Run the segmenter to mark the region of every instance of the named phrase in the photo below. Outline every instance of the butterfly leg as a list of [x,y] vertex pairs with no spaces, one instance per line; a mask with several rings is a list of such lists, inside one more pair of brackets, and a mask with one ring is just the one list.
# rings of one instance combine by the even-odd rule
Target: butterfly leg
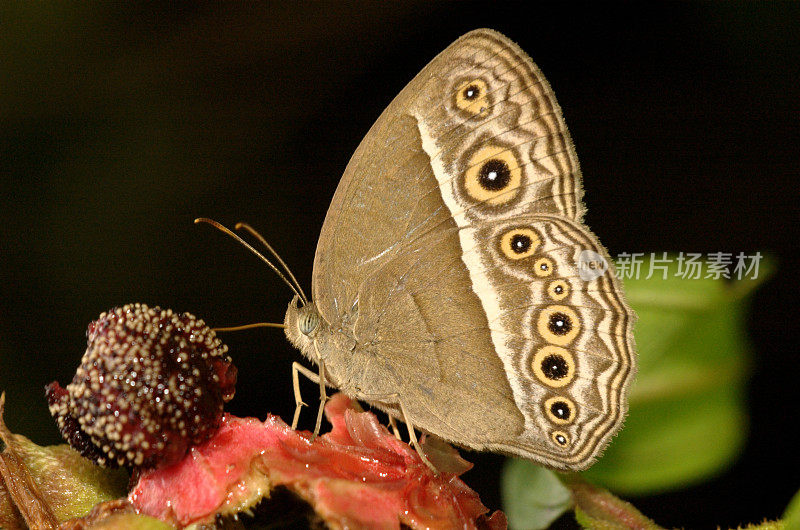
[[291,427],[294,431],[297,427],[301,410],[303,406],[308,406],[302,400],[299,382],[299,374],[301,373],[313,382],[318,383],[320,379],[314,372],[297,362],[293,362],[292,367],[292,372],[293,388],[296,405],[296,407]]
[[323,418],[324,407],[328,399],[326,390],[325,377],[324,378],[325,369],[323,360],[319,357],[318,361],[319,367],[319,375],[318,379],[320,391],[320,402],[315,427],[311,440],[313,442],[318,435],[321,427],[322,418]]
[[396,439],[401,440],[401,436],[398,429],[396,422],[396,421],[392,415],[388,415],[388,418],[389,424],[393,432]]
[[373,401],[396,401],[400,409],[403,421],[407,425],[410,443],[414,448],[424,463],[438,476],[439,472],[436,468],[429,460],[423,451],[418,441],[413,424],[409,418],[399,394],[375,395],[368,395],[358,391],[356,395],[357,399],[363,400],[368,402]]
[[417,439],[416,433],[413,424],[408,417],[407,413],[403,404],[398,397],[397,400],[403,416],[403,420],[406,424],[411,444],[415,449],[424,463],[438,476],[438,471],[429,460],[423,451]]
[[295,411],[292,423],[292,429],[295,430],[299,421],[299,417],[302,407],[307,405],[302,400],[299,383],[299,379],[298,375],[301,373],[314,383],[319,383],[320,389],[320,402],[314,431],[312,437],[312,441],[318,436],[320,429],[325,405],[328,399],[326,389],[324,377],[324,362],[319,358],[320,373],[317,374],[297,362],[292,363],[292,369],[293,387],[296,405]]

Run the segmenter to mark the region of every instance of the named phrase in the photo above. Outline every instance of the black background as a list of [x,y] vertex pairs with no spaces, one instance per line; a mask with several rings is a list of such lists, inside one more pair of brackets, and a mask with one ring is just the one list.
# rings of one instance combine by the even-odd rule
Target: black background
[[[465,31],[484,26],[500,30],[521,45],[544,70],[558,97],[575,142],[585,177],[587,222],[611,252],[768,252],[779,259],[779,272],[756,294],[748,324],[754,347],[750,390],[751,434],[744,455],[728,472],[702,485],[633,502],[666,527],[711,528],[778,517],[799,484],[798,394],[796,229],[800,90],[800,5],[793,3],[558,4],[410,3],[375,3],[204,5],[3,3],[0,21],[0,115],[2,195],[0,217],[0,387],[8,391],[8,426],[44,444],[60,441],[42,397],[42,386],[54,379],[68,383],[84,350],[86,324],[111,306],[137,301],[193,312],[214,326],[282,320],[291,293],[266,267],[232,241],[207,226],[192,225],[193,218],[207,215],[227,224],[246,220],[263,232],[309,290],[314,246],[331,196],[350,155],[383,108],[429,60]],[[269,411],[290,419],[293,408],[289,364],[299,358],[276,329],[224,335],[241,373],[230,412],[263,417]],[[478,466],[464,477],[492,508],[500,508],[497,480],[501,457],[467,453]],[[310,428],[313,412],[301,420]]]

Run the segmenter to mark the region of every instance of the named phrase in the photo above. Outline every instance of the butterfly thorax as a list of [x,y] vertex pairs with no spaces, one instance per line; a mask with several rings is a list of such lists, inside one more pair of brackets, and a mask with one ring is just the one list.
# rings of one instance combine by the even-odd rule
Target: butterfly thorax
[[285,331],[289,341],[302,352],[304,356],[317,365],[324,365],[325,382],[352,397],[379,394],[384,395],[397,391],[397,379],[378,349],[369,342],[360,341],[356,338],[351,320],[357,320],[353,314],[348,314],[339,321],[332,323],[323,318],[313,301],[301,306],[299,300],[297,296],[288,306],[285,321]]

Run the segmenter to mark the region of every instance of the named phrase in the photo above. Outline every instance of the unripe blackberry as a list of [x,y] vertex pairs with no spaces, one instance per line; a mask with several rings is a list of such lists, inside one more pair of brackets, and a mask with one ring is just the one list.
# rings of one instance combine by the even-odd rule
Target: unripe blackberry
[[87,331],[87,349],[75,376],[65,390],[55,381],[45,388],[51,414],[55,417],[62,435],[74,449],[103,466],[151,467],[170,464],[182,457],[190,447],[208,439],[218,428],[223,412],[223,404],[234,396],[237,371],[227,353],[227,348],[204,322],[187,313],[177,314],[171,311],[136,303],[112,309],[90,324]]

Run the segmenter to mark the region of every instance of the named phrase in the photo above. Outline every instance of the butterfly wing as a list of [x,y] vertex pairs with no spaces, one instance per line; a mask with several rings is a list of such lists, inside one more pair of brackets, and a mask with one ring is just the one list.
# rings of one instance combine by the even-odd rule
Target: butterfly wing
[[[405,88],[378,119],[350,161],[325,220],[315,259],[313,293],[320,314],[335,328],[350,329],[357,342],[350,362],[360,370],[344,371],[343,386],[377,394],[397,392],[415,425],[461,445],[516,454],[556,467],[576,470],[588,466],[618,428],[626,410],[625,396],[636,366],[631,333],[633,316],[610,269],[607,253],[580,221],[583,213],[581,179],[575,152],[553,93],[540,71],[515,44],[492,30],[476,30],[462,37],[439,55]],[[581,274],[588,257],[606,267],[599,275]]]
[[[325,317],[346,312],[360,281],[380,264],[395,255],[408,241],[446,223],[452,216],[440,197],[439,183],[429,175],[432,164],[442,173],[455,175],[491,154],[489,150],[474,148],[485,144],[480,139],[492,139],[494,151],[506,157],[519,154],[520,160],[512,162],[515,185],[505,196],[518,207],[511,211],[559,213],[579,221],[583,214],[581,176],[573,145],[554,95],[544,76],[520,48],[496,31],[481,29],[464,35],[430,62],[385,109],[352,156],[333,198],[322,229],[314,263],[313,296]],[[480,204],[462,213],[470,217],[480,215]],[[459,179],[451,179],[453,188],[467,194]],[[436,140],[436,145],[423,150],[422,141]],[[481,92],[464,93],[471,83]],[[421,137],[420,127],[426,130],[426,138]]]

